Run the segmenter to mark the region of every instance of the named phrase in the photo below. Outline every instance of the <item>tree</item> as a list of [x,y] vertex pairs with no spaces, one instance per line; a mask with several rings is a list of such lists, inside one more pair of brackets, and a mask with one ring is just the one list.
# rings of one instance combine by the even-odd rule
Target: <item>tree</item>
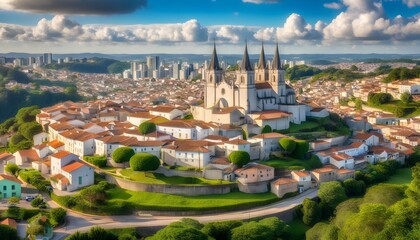
[[131,235],[127,233],[123,234],[119,236],[118,235],[118,240],[137,240],[137,239],[136,237]]
[[19,124],[22,124],[26,122],[30,122],[35,121],[36,117],[37,114],[41,112],[37,106],[31,106],[29,107],[20,108],[16,115],[16,119]]
[[270,218],[265,218],[259,221],[258,223],[262,224],[268,227],[274,233],[277,238],[286,239],[288,238],[290,231],[290,226],[285,223],[285,222],[281,220],[276,217],[268,217]]
[[404,104],[407,104],[413,101],[413,98],[411,94],[407,92],[405,92],[401,94],[400,99]]
[[363,196],[366,190],[366,186],[363,180],[356,180],[352,178],[349,179],[347,179],[343,182],[343,186],[345,190],[347,196],[350,197]]
[[27,139],[22,135],[23,134],[17,133],[15,134],[11,137],[9,142],[10,142],[11,145],[15,145],[15,146],[19,144],[21,142]]
[[331,181],[331,182],[322,183],[319,189],[318,194],[318,195],[322,202],[326,204],[332,209],[333,209],[340,203],[346,199],[345,189],[343,188],[339,182],[335,181]]
[[39,207],[44,204],[45,204],[44,200],[43,199],[39,194],[36,198],[31,201],[31,206],[34,207]]
[[321,211],[317,203],[317,202],[314,201],[310,199],[306,198],[303,202],[302,205],[302,211],[303,215],[302,220],[304,224],[308,225],[312,225],[318,222],[321,218]]
[[338,239],[338,233],[339,229],[334,225],[321,222],[316,224],[310,229],[306,232],[306,239],[309,240],[317,240]]
[[358,67],[354,65],[352,65],[350,69],[352,71],[358,71]]
[[89,238],[93,240],[94,239],[101,239],[105,240],[108,239],[110,234],[104,229],[100,227],[96,226],[90,229],[88,233]]
[[91,240],[88,233],[87,232],[85,233],[77,232],[73,234],[67,238],[65,239],[68,240]]
[[141,123],[138,128],[140,133],[143,135],[145,135],[156,131],[156,124],[152,122],[147,121],[142,123]]
[[231,230],[242,225],[242,222],[237,220],[232,220],[232,221],[212,222],[206,224],[201,230],[204,233],[217,240],[229,240],[231,237]]
[[362,110],[362,100],[360,98],[356,98],[355,101],[355,109],[358,110]]
[[279,143],[282,148],[288,153],[290,154],[291,153],[295,150],[296,146],[296,142],[292,139],[288,138],[283,138],[279,140]]
[[237,151],[234,151],[229,154],[228,159],[230,162],[238,166],[239,167],[241,167],[249,163],[250,161],[250,156],[248,152],[241,150]]
[[133,171],[153,171],[159,168],[159,167],[161,163],[159,159],[155,155],[148,153],[137,153],[130,158],[130,166]]
[[23,123],[19,128],[19,132],[27,139],[31,141],[32,141],[34,135],[35,135],[42,132],[42,127],[39,123],[35,122],[26,122],[28,123]]
[[296,140],[295,143],[295,148],[292,154],[295,157],[300,159],[303,158],[308,151],[309,149],[309,143],[307,141],[303,140]]
[[170,226],[175,227],[184,227],[186,226],[194,228],[198,230],[201,230],[203,228],[203,224],[202,224],[198,221],[194,219],[188,218],[183,218],[179,220],[179,221],[171,223]]
[[18,203],[19,205],[20,199],[19,197],[11,197],[8,199],[8,203],[13,206],[17,205]]
[[262,240],[260,239],[267,240],[275,240],[276,238],[274,232],[268,227],[266,225],[255,222],[248,222],[232,230],[232,236],[231,240]]
[[92,185],[80,191],[80,195],[82,199],[88,202],[89,202],[91,208],[94,207],[92,206],[101,202],[105,201],[106,197],[106,193],[100,186],[96,185]]
[[10,174],[16,177],[17,177],[20,169],[17,164],[11,163],[9,161],[5,167],[5,171]]
[[7,225],[0,224],[0,236],[1,236],[3,240],[14,240],[19,239],[18,235],[17,230]]
[[66,217],[67,211],[65,209],[61,208],[54,208],[50,210],[50,219],[54,222],[58,224],[60,224],[64,223]]
[[135,154],[134,150],[130,147],[119,147],[121,148],[117,148],[112,154],[112,159],[117,163],[124,163],[129,161],[131,157],[135,155]]
[[261,131],[261,134],[267,133],[271,133],[272,131],[272,129],[270,125],[265,125]]
[[183,226],[182,224],[173,224],[173,223],[157,232],[154,236],[150,237],[150,240],[176,240],[180,239],[197,240],[208,240],[212,239],[209,236],[197,229],[187,225]]

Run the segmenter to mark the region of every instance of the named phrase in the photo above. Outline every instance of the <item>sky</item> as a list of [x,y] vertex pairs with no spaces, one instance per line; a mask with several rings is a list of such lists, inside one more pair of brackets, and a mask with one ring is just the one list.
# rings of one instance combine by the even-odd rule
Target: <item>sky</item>
[[0,52],[55,53],[77,53],[88,52],[116,54],[167,53],[184,53],[209,54],[215,40],[219,52],[226,54],[235,54],[243,52],[245,40],[251,53],[258,53],[262,42],[266,47],[266,52],[273,51],[275,43],[279,44],[281,52],[289,54],[338,53],[420,53],[420,0],[175,0],[4,0],[0,0]]

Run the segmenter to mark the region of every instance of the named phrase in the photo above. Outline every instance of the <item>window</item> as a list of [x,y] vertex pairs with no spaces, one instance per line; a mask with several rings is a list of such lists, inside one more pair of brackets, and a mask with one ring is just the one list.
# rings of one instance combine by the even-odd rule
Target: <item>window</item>
[[274,75],[273,77],[273,82],[277,81],[276,80],[276,77]]
[[7,190],[7,186],[3,186],[3,190],[6,191]]
[[213,76],[211,74],[209,81],[211,84],[213,81]]
[[15,190],[15,185],[12,185],[11,188],[13,190]]
[[244,78],[245,77],[241,76],[241,83],[244,83]]
[[16,192],[12,192],[12,197],[15,197],[16,196]]
[[79,176],[78,181],[79,185],[83,184],[82,183],[82,176]]

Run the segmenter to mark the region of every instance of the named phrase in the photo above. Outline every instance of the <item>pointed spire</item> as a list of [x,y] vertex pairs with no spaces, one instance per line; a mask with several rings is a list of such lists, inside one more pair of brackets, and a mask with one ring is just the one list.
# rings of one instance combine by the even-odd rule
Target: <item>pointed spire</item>
[[260,54],[259,61],[257,67],[259,69],[265,69],[266,67],[266,62],[264,50],[264,46],[262,42],[261,54],[260,52]]
[[276,46],[273,60],[272,65],[272,69],[275,70],[281,70],[281,63],[279,53],[278,47],[278,43],[276,43]]
[[252,71],[251,62],[250,62],[248,53],[247,48],[247,42],[245,48],[245,49],[242,60],[240,68],[242,70],[248,71]]
[[210,63],[208,70],[214,70],[216,71],[221,70],[218,59],[216,49],[216,45],[214,41],[214,46],[212,55]]

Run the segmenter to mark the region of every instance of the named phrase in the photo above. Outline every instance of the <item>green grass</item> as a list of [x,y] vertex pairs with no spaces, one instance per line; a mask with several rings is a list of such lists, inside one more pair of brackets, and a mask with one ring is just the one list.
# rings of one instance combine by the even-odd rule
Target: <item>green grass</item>
[[126,169],[119,171],[122,175],[129,178],[130,180],[144,183],[157,184],[162,184],[185,185],[206,185],[227,184],[231,184],[231,182],[224,181],[218,180],[210,180],[202,178],[194,177],[180,177],[178,176],[168,177],[162,174],[146,172],[134,171],[130,169]]
[[313,170],[311,169],[322,167],[322,165],[318,158],[315,156],[313,156],[309,159],[303,159],[305,160],[295,159],[290,157],[279,159],[275,159],[264,161],[262,161],[259,163],[273,167],[277,169],[291,169],[295,170],[299,168],[309,170]]
[[403,103],[399,100],[394,100],[389,103],[378,105],[367,104],[367,106],[379,109],[387,112],[392,113],[394,112],[395,108],[413,108],[416,109],[412,112],[402,117],[408,118],[413,117],[420,115],[420,102],[413,102],[406,104]]
[[402,169],[397,169],[395,174],[390,177],[385,183],[394,184],[409,184],[412,180],[412,173],[411,168],[400,168]]
[[299,219],[296,218],[291,222],[287,224],[291,227],[290,238],[288,239],[293,240],[304,240],[306,231],[310,229],[311,227],[306,225]]
[[289,129],[288,129],[290,133],[300,132],[302,130],[310,129],[314,128],[321,127],[321,124],[320,124],[316,122],[311,121],[308,121],[304,122],[300,123],[302,124],[298,124],[290,123],[290,125]]
[[134,208],[138,210],[182,211],[193,211],[220,210],[233,210],[249,208],[264,205],[278,201],[279,199],[273,193],[249,194],[240,192],[236,192],[224,194],[205,195],[195,196],[185,196],[156,193],[131,191],[119,188],[116,187],[107,191],[109,200],[108,203],[111,204],[121,201],[125,201],[133,204]]

